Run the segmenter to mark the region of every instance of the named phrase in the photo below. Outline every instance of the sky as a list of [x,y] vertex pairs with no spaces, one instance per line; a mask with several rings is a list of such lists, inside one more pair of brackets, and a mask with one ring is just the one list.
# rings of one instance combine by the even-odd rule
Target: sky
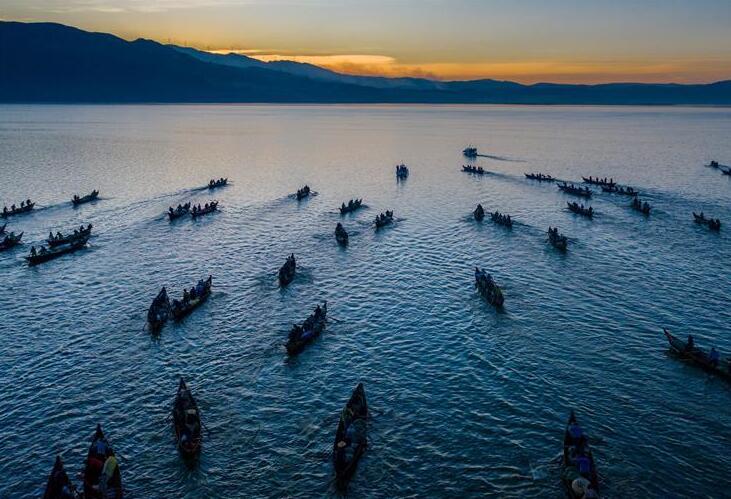
[[532,83],[542,81],[580,83],[623,81],[656,82],[708,82],[731,78],[731,0],[292,0],[0,0],[0,19],[29,22],[59,22],[92,31],[109,32],[126,39],[146,38],[218,52],[235,52],[266,60],[287,59],[314,63],[343,73],[394,76],[419,76],[448,80],[488,78]]

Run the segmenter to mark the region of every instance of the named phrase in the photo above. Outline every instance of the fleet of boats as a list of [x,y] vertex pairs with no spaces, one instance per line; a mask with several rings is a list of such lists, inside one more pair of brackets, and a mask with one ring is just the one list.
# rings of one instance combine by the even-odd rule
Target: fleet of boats
[[[367,430],[368,410],[364,386],[360,382],[353,391],[340,416],[333,446],[333,462],[338,485],[346,485],[368,445]],[[570,497],[587,499],[599,496],[599,479],[588,439],[572,411],[565,429],[561,465],[561,479]],[[123,492],[120,470],[116,455],[98,424],[87,455],[83,477],[83,498],[122,498]],[[198,406],[189,388],[181,376],[173,404],[172,416],[177,446],[184,457],[194,457],[201,449],[203,427]],[[162,287],[148,310],[147,321],[150,331],[158,332],[170,318],[180,321],[211,296],[212,275],[188,289],[184,289],[182,299],[170,301],[166,288]],[[722,358],[714,348],[707,352],[696,347],[691,335],[686,342],[664,330],[671,352],[680,358],[721,377],[731,380],[731,357]],[[93,226],[89,223],[70,234],[51,233],[46,241],[51,249],[31,247],[31,256],[25,257],[31,266],[86,247]],[[327,323],[327,301],[316,308],[301,325],[293,325],[284,347],[290,356],[299,354],[324,331]],[[47,483],[44,498],[82,497],[66,474],[62,459],[57,456]],[[503,307],[505,298],[503,292],[489,273],[477,266],[475,270],[475,287],[487,302],[497,307]],[[630,187],[619,186],[611,179],[590,177],[582,177],[585,183],[601,186],[603,191],[634,196],[630,207],[645,214],[650,214],[650,205],[637,198],[637,191]],[[188,214],[194,217],[217,211],[218,201],[192,207],[190,202],[167,211],[170,221]],[[292,253],[278,272],[279,285],[284,287],[293,281],[296,271],[296,260]],[[548,242],[564,252],[567,248],[568,238],[553,227],[548,228]],[[7,223],[0,227],[0,234],[5,236],[0,245],[0,249],[7,249],[20,243],[23,234],[6,233]],[[557,186],[563,192],[588,198],[593,194],[589,188],[563,182]],[[31,211],[35,204],[29,200],[2,212],[4,217]],[[719,219],[708,218],[702,213],[693,213],[696,222],[718,231],[721,224]],[[570,211],[589,217],[594,215],[594,209],[575,202],[567,202]],[[496,211],[490,214],[491,221],[511,228],[513,223],[510,216]],[[387,211],[375,217],[375,227],[379,228],[393,223],[393,211]],[[340,206],[340,214],[346,214],[362,207],[362,199],[352,199]],[[337,242],[347,246],[349,234],[339,222],[334,232]],[[540,173],[524,173],[527,179],[552,182],[556,178]],[[74,206],[98,198],[98,190],[86,196],[73,198]],[[485,211],[479,203],[472,214],[478,222],[484,219]],[[398,178],[408,177],[408,169],[404,164],[395,167]],[[309,185],[297,191],[297,200],[311,195]],[[211,189],[227,185],[228,179],[223,178],[209,183]],[[480,174],[485,172],[481,167],[463,166],[463,171]],[[467,157],[478,156],[475,148],[468,148],[463,151]]]

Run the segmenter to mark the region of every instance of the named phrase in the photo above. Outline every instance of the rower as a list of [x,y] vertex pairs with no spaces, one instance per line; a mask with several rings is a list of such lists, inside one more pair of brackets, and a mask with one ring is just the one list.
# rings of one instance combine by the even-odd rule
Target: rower
[[687,340],[686,346],[685,347],[685,351],[687,352],[691,352],[694,348],[694,340],[693,336],[689,334]]
[[31,248],[30,252],[31,256],[36,256],[37,254],[35,246],[31,246]]
[[709,354],[709,358],[710,362],[713,367],[718,367],[719,362],[720,360],[720,356],[719,352],[714,348],[716,347],[712,347]]
[[49,236],[48,240],[50,241],[54,240],[54,236],[52,232],[52,231],[49,232]]

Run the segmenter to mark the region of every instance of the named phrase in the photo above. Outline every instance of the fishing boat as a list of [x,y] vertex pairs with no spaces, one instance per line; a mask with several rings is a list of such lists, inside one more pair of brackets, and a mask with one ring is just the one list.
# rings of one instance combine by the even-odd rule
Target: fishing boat
[[221,178],[217,180],[213,179],[210,180],[207,187],[211,190],[220,187],[226,186],[228,183],[228,178]]
[[550,175],[545,175],[541,173],[524,173],[525,177],[532,180],[536,180],[540,182],[552,182],[556,181],[556,179]]
[[360,208],[362,205],[362,199],[351,199],[347,204],[343,203],[339,209],[341,214],[344,215],[348,213],[353,212]]
[[582,204],[580,205],[575,202],[567,202],[568,209],[572,212],[589,218],[593,218],[594,212],[593,207],[586,207]]
[[338,223],[335,230],[335,236],[338,243],[342,246],[346,246],[349,241],[349,236],[347,232],[344,228],[341,223]]
[[192,208],[190,212],[192,218],[194,219],[217,211],[218,201],[212,201],[211,203],[207,203],[202,207],[199,205]]
[[719,231],[721,227],[720,219],[706,218],[703,212],[699,214],[693,213],[695,222],[710,227],[708,228],[715,231]]
[[719,162],[714,160],[713,160],[708,164],[704,166],[715,168],[719,168],[720,166]]
[[302,188],[297,190],[296,194],[296,198],[297,200],[301,200],[310,196],[311,192],[310,186],[306,185]]
[[75,486],[71,481],[65,471],[63,462],[60,456],[56,456],[52,471],[48,479],[43,499],[80,499],[80,495]]
[[192,287],[190,292],[184,289],[183,300],[173,299],[170,310],[174,320],[178,322],[187,316],[196,308],[203,304],[209,297],[211,293],[212,281],[212,275],[206,281],[201,280],[195,287]]
[[365,391],[362,383],[359,383],[352,393],[350,398],[341,413],[333,447],[333,459],[337,482],[340,487],[345,486],[355,471],[357,464],[367,447],[367,427],[368,411]]
[[612,178],[608,179],[606,178],[602,179],[598,178],[595,178],[591,176],[587,177],[582,176],[582,180],[586,183],[594,185],[603,186],[607,186],[609,187],[616,186],[616,182],[614,182]]
[[93,227],[91,223],[85,229],[82,225],[77,231],[75,228],[74,232],[65,236],[58,231],[55,236],[51,233],[45,242],[51,247],[55,247],[73,243],[74,242],[85,238],[89,239]]
[[151,332],[156,333],[162,328],[169,318],[171,313],[171,307],[168,295],[165,287],[163,286],[161,290],[153,301],[148,311],[147,318],[149,328]]
[[52,260],[66,254],[74,252],[86,247],[88,240],[88,235],[87,237],[76,240],[70,244],[47,251],[45,247],[41,247],[40,251],[36,252],[34,247],[31,248],[31,254],[25,258],[30,266],[36,265],[42,263]]
[[475,271],[475,285],[476,287],[487,302],[499,308],[503,306],[504,302],[504,296],[501,289],[494,281],[491,275],[485,272],[484,269],[476,268]]
[[318,305],[313,313],[304,321],[302,325],[294,325],[288,336],[288,340],[285,346],[288,354],[293,355],[301,353],[307,345],[319,336],[325,328],[327,317],[327,302],[324,302],[322,308]]
[[120,469],[113,449],[105,437],[100,425],[97,425],[87,456],[83,477],[84,481],[84,499],[122,499],[123,493]]
[[462,150],[464,156],[468,158],[476,158],[478,155],[478,151],[476,147],[469,146]]
[[485,170],[480,166],[479,167],[472,165],[462,165],[462,171],[465,172],[473,174],[482,175],[489,173]]
[[278,280],[281,287],[285,287],[292,282],[295,276],[296,272],[296,260],[294,254],[289,255],[285,262],[278,272]]
[[408,177],[409,175],[409,171],[408,167],[404,164],[401,164],[396,166],[396,175],[397,179],[404,179]]
[[632,187],[628,187],[613,185],[615,186],[601,186],[603,192],[612,193],[621,195],[632,196],[638,196],[639,192]]
[[572,410],[567,423],[564,436],[563,453],[561,464],[561,479],[566,489],[568,496],[574,499],[581,499],[589,497],[599,498],[599,485],[598,476],[592,452],[586,435],[578,424],[574,411]]
[[682,359],[688,361],[694,365],[703,369],[708,372],[718,375],[731,382],[731,357],[721,358],[719,354],[716,360],[711,358],[711,354],[692,345],[688,349],[688,343],[670,333],[667,329],[663,328],[664,333],[669,343],[671,352],[672,353]]
[[175,208],[169,207],[167,214],[170,221],[177,219],[186,215],[190,213],[191,205],[192,203],[188,202],[182,205],[180,204]]
[[387,211],[375,217],[375,221],[374,221],[376,229],[384,227],[393,223],[393,211]]
[[651,206],[646,202],[641,201],[638,197],[634,197],[630,206],[636,211],[639,211],[645,215],[649,215],[651,210]]
[[566,251],[567,247],[568,239],[567,237],[559,233],[557,228],[549,227],[548,232],[548,240],[550,244],[561,251]]
[[476,208],[473,212],[473,217],[474,215],[475,220],[480,221],[484,220],[485,212],[481,204],[478,204]]
[[173,424],[176,436],[176,440],[180,451],[185,457],[192,457],[197,454],[201,447],[202,437],[200,413],[196,402],[191,392],[188,388],[183,378],[181,377],[173,405],[172,414]]
[[71,201],[74,206],[76,206],[93,201],[98,199],[99,195],[99,190],[93,190],[90,194],[80,197],[78,195],[74,195]]
[[20,207],[16,207],[15,205],[11,205],[11,209],[8,210],[6,205],[3,209],[3,211],[0,215],[2,218],[6,218],[20,214],[27,213],[33,210],[36,202],[22,202]]
[[558,185],[558,188],[565,193],[581,197],[591,198],[593,192],[587,187],[576,186],[573,184],[569,184],[565,182]]
[[0,251],[7,250],[16,246],[20,244],[24,231],[16,235],[13,231],[10,233],[5,235],[1,241],[0,239]]
[[512,228],[513,224],[512,217],[511,219],[510,215],[500,213],[500,212],[496,211],[490,215],[493,222],[499,225],[504,226],[508,228]]

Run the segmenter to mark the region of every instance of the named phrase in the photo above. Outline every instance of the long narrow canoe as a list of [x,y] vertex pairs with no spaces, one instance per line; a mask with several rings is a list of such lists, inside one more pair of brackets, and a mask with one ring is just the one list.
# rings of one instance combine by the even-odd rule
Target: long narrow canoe
[[179,449],[182,454],[187,457],[192,457],[200,450],[202,438],[200,414],[197,404],[186,384],[183,378],[181,377],[173,406],[172,417],[173,415],[173,424]]
[[12,234],[4,236],[0,241],[0,251],[6,250],[14,247],[20,244],[24,231],[16,235]]
[[65,471],[63,463],[60,456],[57,456],[51,473],[49,477],[43,497],[43,499],[77,499],[81,497]]
[[76,206],[93,201],[98,199],[99,194],[99,190],[93,190],[90,194],[80,197],[77,196],[73,197],[71,201],[74,206]]
[[365,391],[362,383],[359,383],[352,393],[350,399],[341,413],[333,448],[333,459],[338,485],[344,486],[352,476],[359,460],[367,446],[367,423],[368,411]]
[[687,342],[671,334],[667,329],[663,329],[665,335],[670,345],[670,349],[673,354],[703,369],[708,372],[720,376],[731,382],[731,357],[720,358],[718,363],[714,364],[706,352],[696,347],[689,349],[687,347]]
[[22,207],[17,207],[13,210],[3,211],[0,215],[2,218],[6,218],[12,216],[24,213],[27,213],[33,210],[35,204],[34,202],[26,205]]
[[100,425],[97,425],[87,456],[84,474],[84,499],[122,499],[123,491],[120,471],[114,451],[105,437]]
[[88,241],[88,237],[76,241],[70,245],[47,251],[44,253],[39,252],[34,255],[26,256],[25,258],[30,266],[32,266],[52,260],[66,254],[74,252],[86,247]]
[[[574,411],[572,410],[566,426],[564,437],[564,449],[561,466],[561,478],[569,497],[576,499],[581,499],[585,497],[599,497],[599,485],[597,472],[594,460],[587,436],[578,424]],[[585,495],[588,489],[593,489],[594,495],[590,496]]]
[[289,355],[296,355],[302,352],[306,346],[317,338],[325,328],[327,317],[327,302],[320,308],[320,312],[318,315],[317,310],[307,318],[301,326],[294,326],[289,334],[288,340],[285,346]]

